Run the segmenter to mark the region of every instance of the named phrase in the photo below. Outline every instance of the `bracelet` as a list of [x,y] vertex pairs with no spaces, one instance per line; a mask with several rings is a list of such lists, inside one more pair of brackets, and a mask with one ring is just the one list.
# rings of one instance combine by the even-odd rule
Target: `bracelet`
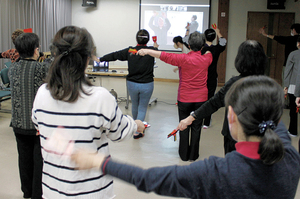
[[265,36],[268,38],[269,38],[269,35]]

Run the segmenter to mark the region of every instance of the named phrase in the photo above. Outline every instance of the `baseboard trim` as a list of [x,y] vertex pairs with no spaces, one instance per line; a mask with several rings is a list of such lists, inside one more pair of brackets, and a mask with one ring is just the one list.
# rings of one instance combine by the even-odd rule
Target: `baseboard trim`
[[173,79],[159,78],[154,78],[154,81],[164,82],[168,82],[179,83],[179,80],[177,79]]

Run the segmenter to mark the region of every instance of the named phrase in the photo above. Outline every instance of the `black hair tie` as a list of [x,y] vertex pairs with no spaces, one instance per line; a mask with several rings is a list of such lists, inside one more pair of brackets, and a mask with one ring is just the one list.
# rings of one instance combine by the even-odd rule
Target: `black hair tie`
[[258,125],[259,131],[261,134],[264,134],[267,129],[269,128],[273,130],[277,127],[276,126],[275,123],[271,120],[267,121],[264,121]]

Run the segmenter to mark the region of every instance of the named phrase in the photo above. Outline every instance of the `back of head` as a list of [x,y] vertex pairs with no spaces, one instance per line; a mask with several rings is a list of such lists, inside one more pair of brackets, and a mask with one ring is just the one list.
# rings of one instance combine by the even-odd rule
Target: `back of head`
[[34,33],[23,33],[16,38],[15,43],[16,50],[17,50],[21,58],[29,58],[33,57],[35,49],[39,47],[39,37]]
[[205,40],[205,36],[197,31],[196,31],[191,34],[190,35],[188,41],[190,48],[193,51],[200,51],[203,46],[204,46]]
[[206,30],[205,30],[204,34],[205,34],[206,41],[212,42],[216,37],[216,33],[215,30],[214,30],[210,28]]
[[295,29],[295,30],[299,35],[300,33],[300,24],[298,23],[296,23],[291,26],[291,30],[294,29]]
[[15,45],[15,41],[18,36],[24,33],[23,29],[16,29],[12,34],[12,36],[11,36],[13,44]]
[[48,73],[47,80],[48,85],[47,86],[51,94],[54,99],[61,100],[69,102],[73,102],[77,100],[80,95],[81,90],[84,94],[88,94],[82,89],[82,84],[92,85],[86,78],[85,75],[85,70],[92,52],[94,44],[92,38],[90,34],[86,29],[73,26],[66,26],[59,30],[54,37],[53,42],[52,40],[51,54],[54,55],[54,59]]
[[195,20],[197,20],[197,15],[193,15],[192,18]]
[[233,84],[227,93],[225,99],[226,107],[231,106],[236,114],[239,122],[241,125],[247,139],[248,136],[256,136],[261,138],[261,140],[258,152],[263,163],[269,165],[273,164],[281,160],[284,155],[284,149],[281,141],[277,134],[273,131],[276,127],[283,113],[284,101],[284,95],[283,90],[277,82],[269,77],[265,76],[250,76],[239,80]]
[[173,38],[173,41],[176,45],[178,42],[183,43],[182,37],[181,36],[177,36]]
[[244,42],[239,46],[237,55],[235,61],[235,66],[237,70],[242,76],[257,75],[264,75],[268,60],[263,48],[263,46],[258,42],[254,40],[248,40]]
[[147,30],[143,29],[142,29],[138,31],[136,35],[136,40],[138,44],[143,45],[147,44],[149,40],[149,32]]

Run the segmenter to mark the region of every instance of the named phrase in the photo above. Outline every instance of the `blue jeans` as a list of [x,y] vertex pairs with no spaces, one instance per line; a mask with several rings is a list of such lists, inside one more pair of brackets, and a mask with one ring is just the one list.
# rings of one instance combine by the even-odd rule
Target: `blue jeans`
[[138,83],[130,81],[127,81],[127,85],[129,94],[131,99],[132,105],[132,115],[133,119],[137,119],[143,121],[144,121],[147,110],[148,104],[153,92],[154,86],[154,82],[146,83]]

